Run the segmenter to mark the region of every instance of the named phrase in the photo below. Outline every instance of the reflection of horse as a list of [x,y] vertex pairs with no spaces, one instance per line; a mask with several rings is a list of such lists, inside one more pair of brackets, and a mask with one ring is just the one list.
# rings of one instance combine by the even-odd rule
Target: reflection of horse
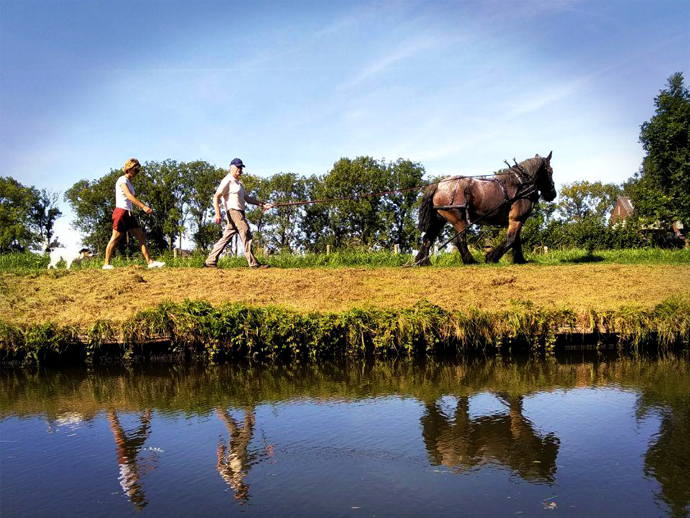
[[247,501],[249,486],[244,481],[248,471],[250,462],[250,455],[247,450],[252,439],[255,422],[255,416],[253,408],[245,408],[243,426],[239,427],[237,423],[227,410],[216,408],[216,414],[225,424],[229,433],[227,447],[223,440],[220,441],[217,450],[217,469],[220,475],[233,490],[236,498],[241,504]]
[[116,442],[120,475],[120,483],[126,495],[138,511],[148,505],[140,480],[141,475],[137,458],[140,450],[150,435],[150,427],[151,413],[148,409],[139,417],[140,426],[129,433],[125,432],[120,423],[116,411],[108,411],[108,420]]
[[536,433],[531,422],[522,415],[522,397],[500,397],[509,407],[509,415],[494,415],[475,418],[470,418],[468,397],[458,397],[454,418],[447,416],[441,409],[438,401],[426,404],[426,411],[421,419],[424,441],[432,463],[460,470],[470,469],[474,467],[493,462],[507,467],[524,479],[530,481],[552,482],[556,467],[556,459],[560,442],[552,433],[542,437]]
[[465,232],[468,226],[475,223],[508,226],[506,241],[486,253],[486,262],[497,262],[512,246],[514,263],[525,263],[520,241],[520,231],[541,193],[545,200],[550,201],[557,197],[552,177],[553,171],[550,165],[551,152],[545,159],[537,155],[496,174],[494,178],[481,179],[458,176],[430,185],[425,191],[419,211],[419,228],[423,234],[421,247],[416,257],[416,264],[430,265],[429,254],[430,248],[441,232],[446,222],[450,222],[458,233],[455,243],[465,264],[476,262],[467,248]]

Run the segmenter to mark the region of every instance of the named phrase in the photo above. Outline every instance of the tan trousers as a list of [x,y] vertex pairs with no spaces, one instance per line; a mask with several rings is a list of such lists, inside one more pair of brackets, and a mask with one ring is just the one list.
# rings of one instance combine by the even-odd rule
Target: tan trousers
[[216,265],[220,255],[236,234],[239,234],[244,246],[244,253],[248,261],[250,267],[255,267],[260,265],[252,253],[252,235],[248,224],[246,220],[244,211],[230,209],[228,212],[230,222],[225,228],[222,236],[217,242],[205,262],[208,266]]

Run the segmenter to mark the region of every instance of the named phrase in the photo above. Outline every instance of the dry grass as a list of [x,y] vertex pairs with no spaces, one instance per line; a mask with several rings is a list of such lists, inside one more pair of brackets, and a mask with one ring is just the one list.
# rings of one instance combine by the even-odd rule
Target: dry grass
[[625,306],[649,308],[674,295],[690,296],[690,265],[603,265],[584,264],[568,266],[508,266],[497,268],[457,267],[404,269],[396,268],[363,269],[355,268],[329,269],[273,269],[256,271],[245,268],[212,270],[181,268],[153,271],[135,266],[106,271],[91,269],[22,275],[0,272],[0,314],[6,323],[38,324],[50,321],[61,324],[88,325],[99,319],[125,321],[138,311],[149,308],[165,300],[179,302],[185,299],[204,299],[215,305],[225,302],[243,302],[254,305],[276,305],[299,311],[342,312],[354,307],[409,308],[423,298],[447,310],[475,307],[488,311],[505,309],[514,301],[532,301],[538,308],[566,307],[574,311],[615,310]]

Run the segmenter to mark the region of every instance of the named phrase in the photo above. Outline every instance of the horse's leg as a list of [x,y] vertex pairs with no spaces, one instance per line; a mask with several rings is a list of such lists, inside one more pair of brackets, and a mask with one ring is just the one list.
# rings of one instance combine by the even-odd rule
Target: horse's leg
[[422,237],[421,247],[415,259],[415,264],[422,266],[427,266],[431,264],[429,255],[434,242],[438,237],[446,221],[435,217],[429,226],[429,228]]
[[467,245],[466,232],[468,226],[463,217],[459,219],[451,222],[454,228],[458,233],[458,234],[454,241],[459,251],[464,264],[476,264],[477,262],[470,252]]
[[521,239],[521,233],[519,229],[516,234],[515,239],[513,245],[513,264],[524,264],[527,262],[523,255]]
[[523,222],[521,221],[510,219],[508,228],[507,237],[505,241],[486,254],[486,263],[497,263],[504,254],[515,244],[516,236],[520,236],[519,235]]

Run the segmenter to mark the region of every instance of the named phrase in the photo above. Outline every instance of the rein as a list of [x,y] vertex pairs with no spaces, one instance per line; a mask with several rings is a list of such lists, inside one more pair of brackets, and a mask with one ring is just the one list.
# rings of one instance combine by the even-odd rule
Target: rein
[[[502,172],[487,174],[452,177],[437,181],[405,188],[401,188],[371,193],[366,193],[355,196],[347,197],[339,197],[300,201],[290,202],[280,202],[272,204],[274,208],[280,207],[299,206],[315,204],[330,203],[341,201],[358,201],[363,198],[368,198],[379,197],[391,194],[404,193],[424,189],[430,186],[436,185],[465,178],[487,178],[511,174],[515,174],[520,181],[521,186],[527,183],[513,170],[515,166],[509,166],[509,170]],[[515,165],[527,176],[526,171],[518,164]]]

